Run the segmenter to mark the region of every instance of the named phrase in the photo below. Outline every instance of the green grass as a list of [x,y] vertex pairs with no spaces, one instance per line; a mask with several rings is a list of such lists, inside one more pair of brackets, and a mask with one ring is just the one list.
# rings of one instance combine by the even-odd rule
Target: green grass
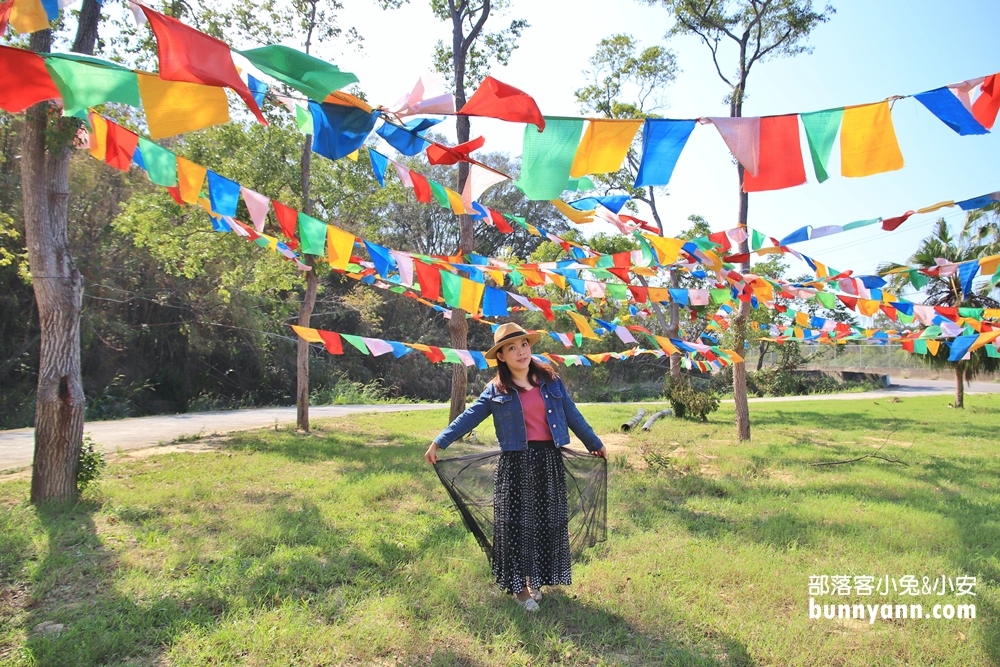
[[[584,413],[610,446],[609,540],[586,553],[574,566],[574,585],[549,594],[537,615],[529,616],[491,585],[487,561],[459,521],[422,453],[447,418],[444,411],[367,415],[325,422],[313,436],[267,430],[238,435],[217,452],[115,458],[77,507],[35,509],[26,503],[28,480],[0,482],[0,665],[662,665],[1000,665],[1000,521],[997,517],[1000,464],[994,448],[1000,420],[1000,395],[970,396],[964,413],[947,409],[948,397],[904,398],[902,403],[844,400],[753,404],[754,442],[734,443],[732,407],[725,405],[705,423],[664,419],[649,433],[615,434],[636,408],[628,405],[587,406]],[[977,576],[977,620],[832,621],[808,619],[809,575]],[[854,458],[884,443],[882,453],[908,466],[871,459],[848,465],[816,467],[810,463]],[[33,634],[32,629],[46,620],[66,626],[59,636]],[[954,596],[907,599],[893,593],[890,602],[964,602]],[[478,431],[479,442],[493,441],[487,424]]]

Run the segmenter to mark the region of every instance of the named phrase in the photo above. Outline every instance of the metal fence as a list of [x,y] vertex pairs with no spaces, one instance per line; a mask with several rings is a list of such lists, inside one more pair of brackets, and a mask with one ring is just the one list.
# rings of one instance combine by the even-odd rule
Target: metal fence
[[[901,345],[896,344],[876,345],[814,345],[799,343],[803,356],[806,360],[802,367],[809,368],[865,369],[878,370],[921,369],[927,368],[918,358],[902,349]],[[771,350],[764,354],[764,368],[775,365],[779,359],[779,352]],[[758,357],[757,350],[752,348],[746,358],[748,369],[756,368]]]

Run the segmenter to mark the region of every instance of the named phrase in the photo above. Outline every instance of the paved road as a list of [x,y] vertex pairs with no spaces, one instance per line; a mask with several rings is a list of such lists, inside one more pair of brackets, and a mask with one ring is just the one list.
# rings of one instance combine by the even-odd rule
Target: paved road
[[[295,424],[296,408],[292,406],[142,417],[108,421],[86,423],[84,431],[106,451],[140,449],[174,441],[185,436],[208,435],[280,425]],[[34,428],[0,430],[0,470],[28,466],[32,462],[34,443]],[[316,406],[310,408],[310,419],[337,417],[364,412],[391,412],[433,409],[447,407],[447,404],[394,404],[380,405]]]
[[[206,435],[295,423],[296,407],[278,407],[143,417],[101,422],[88,422],[84,430],[107,451],[139,449],[174,441],[185,436]],[[893,381],[893,385],[883,390],[860,393],[830,394],[749,399],[753,402],[774,402],[812,400],[847,400],[946,394],[954,392],[954,382],[949,380],[898,379]],[[33,428],[0,431],[0,470],[22,467],[30,465],[33,453]],[[446,403],[430,404],[415,404],[328,406],[311,407],[310,418],[328,418],[363,412],[391,412],[447,408]],[[974,382],[967,389],[967,393],[1000,393],[1000,383]]]

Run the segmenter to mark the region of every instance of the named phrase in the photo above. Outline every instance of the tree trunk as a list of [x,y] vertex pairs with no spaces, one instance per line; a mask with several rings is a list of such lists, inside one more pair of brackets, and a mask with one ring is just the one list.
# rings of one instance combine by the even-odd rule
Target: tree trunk
[[[452,11],[453,29],[453,60],[455,77],[454,81],[456,108],[460,109],[466,102],[465,88],[466,50],[461,12]],[[464,364],[456,364],[453,368],[450,408],[450,419],[453,420],[464,411],[468,386],[468,373]],[[453,308],[449,324],[449,330],[452,348],[468,349],[468,324],[465,311],[460,308]],[[474,246],[474,228],[471,216],[464,214],[459,216],[460,233],[457,254],[472,253]],[[458,115],[456,121],[457,143],[461,144],[470,140],[471,126],[469,117]],[[469,172],[469,163],[459,161],[457,186],[459,194],[463,191]],[[488,2],[483,11],[489,13]]]
[[[50,501],[73,501],[77,496],[76,477],[83,435],[85,407],[80,358],[80,315],[84,288],[83,279],[72,258],[68,238],[69,165],[77,121],[68,119],[54,119],[51,133],[49,126],[50,103],[36,104],[27,111],[21,149],[21,178],[26,242],[33,287],[39,315],[40,350],[35,422],[35,447],[30,500],[35,505]],[[72,47],[75,52],[93,55],[101,9],[98,0],[85,0],[81,9],[77,34]],[[52,34],[49,29],[32,34],[29,47],[36,52],[51,51]],[[50,151],[46,147],[46,134],[51,142],[62,142]]]
[[[738,441],[748,441],[751,437],[745,363],[741,361],[733,364],[733,387]],[[745,350],[746,332],[746,324],[750,310],[749,302],[740,300],[736,316],[732,322],[734,333],[734,347],[736,352],[742,356]],[[742,165],[738,165],[738,175],[740,202],[739,207],[738,224],[743,230],[747,231],[748,207],[748,194],[743,191],[744,169]],[[748,238],[740,242],[740,254],[749,252]],[[743,275],[748,274],[750,266],[748,261],[740,265]]]
[[956,363],[955,370],[955,401],[953,405],[954,408],[964,408],[964,363],[960,361]]
[[[679,304],[672,300],[670,306],[670,319],[669,334],[679,338],[679,321],[680,317],[679,310]],[[672,378],[676,379],[680,378],[681,372],[680,354],[674,353],[670,355],[670,374]],[[669,272],[670,284],[672,288],[680,288],[678,271],[672,268]]]
[[[298,428],[306,432],[310,431],[309,417],[309,344],[300,337],[297,342],[297,388],[296,392],[297,424]],[[315,306],[318,281],[314,264],[308,256],[305,263],[313,267],[311,271],[305,272],[306,288],[298,318],[298,326],[310,328],[311,316]],[[310,189],[311,153],[312,135],[306,135],[301,160],[302,196],[303,200],[302,211],[308,215],[311,211]]]

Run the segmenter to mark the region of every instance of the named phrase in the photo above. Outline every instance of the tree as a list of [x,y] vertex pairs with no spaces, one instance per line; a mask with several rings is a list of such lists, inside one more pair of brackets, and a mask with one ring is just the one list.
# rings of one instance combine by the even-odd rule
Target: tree
[[[975,211],[968,215],[958,236],[954,236],[943,218],[937,221],[933,234],[923,240],[908,261],[909,266],[927,269],[938,266],[938,257],[954,263],[965,262],[1000,253],[1000,226],[997,219],[998,207],[994,204],[989,212]],[[914,272],[893,274],[892,283],[899,290],[909,282],[924,292],[926,305],[964,308],[1000,308],[996,285],[990,281],[981,281],[968,293],[964,292],[958,273],[947,276],[918,274]],[[964,408],[964,382],[969,382],[979,374],[1000,371],[1000,359],[988,357],[985,349],[981,348],[971,353],[969,360],[950,362],[943,349],[936,355],[919,355],[923,361],[936,368],[953,367],[955,375],[955,398],[952,408]],[[897,267],[893,265],[882,265],[877,272],[882,273]]]
[[[662,89],[675,80],[677,71],[675,53],[657,44],[640,51],[634,38],[626,34],[616,34],[602,40],[590,62],[592,70],[585,72],[593,82],[574,93],[584,112],[599,113],[614,119],[640,119],[654,117],[664,106]],[[632,198],[648,205],[662,237],[665,232],[658,210],[655,187],[650,186],[645,189],[634,185],[640,164],[639,152],[636,148],[637,139],[628,151],[624,168],[612,173],[596,175],[595,180],[605,191],[624,190]],[[658,304],[653,303],[652,308],[666,336],[676,338],[679,330],[679,305],[670,303],[670,319],[668,324]],[[680,354],[671,354],[670,359],[671,376],[680,376]],[[676,289],[679,285],[679,277],[675,269],[669,269],[670,286]],[[648,287],[644,278],[639,276],[640,283]]]
[[[748,77],[755,64],[772,58],[794,56],[812,51],[804,42],[814,28],[828,20],[835,10],[828,4],[821,13],[814,11],[812,0],[647,0],[648,4],[663,5],[676,21],[667,36],[696,36],[709,50],[718,76],[731,89],[727,99],[731,117],[742,117]],[[738,439],[742,441],[751,439],[745,363],[733,364],[733,383]],[[750,309],[749,303],[742,301],[733,322],[736,350],[742,350],[746,339],[746,324]],[[744,167],[737,162],[739,189],[738,225],[746,230],[748,215],[748,194],[743,191]],[[724,74],[723,61],[730,49],[735,49],[734,67]],[[745,239],[740,245],[740,254],[750,251]],[[743,272],[749,272],[749,261],[740,265]]]
[[[456,105],[459,109],[466,104],[466,88],[475,85],[486,76],[493,61],[505,66],[517,45],[516,40],[529,23],[522,19],[514,19],[507,28],[497,33],[484,33],[484,27],[491,15],[506,9],[509,0],[482,0],[478,3],[468,0],[431,0],[431,9],[438,18],[451,24],[452,38],[450,47],[439,41],[434,55],[437,71],[452,76]],[[454,420],[465,408],[468,378],[465,366],[457,363],[454,367],[451,397],[450,418]],[[467,348],[468,326],[464,309],[454,309],[449,324],[452,347],[462,349]],[[470,215],[464,214],[460,216],[458,254],[470,253],[474,246],[474,226]],[[456,117],[457,140],[459,144],[469,141],[471,129],[469,117],[460,115]],[[461,161],[458,166],[457,190],[462,192],[469,172],[469,164]]]
[[[85,403],[80,366],[80,314],[83,296],[83,279],[73,260],[68,241],[67,220],[70,159],[79,121],[61,117],[50,102],[35,104],[27,111],[21,149],[22,195],[28,256],[40,325],[40,352],[35,422],[35,448],[31,490],[31,503],[38,504],[51,500],[70,501],[77,497],[76,475],[82,443]],[[83,0],[72,51],[92,56],[97,39],[101,7],[99,0]],[[52,30],[42,30],[31,35],[30,48],[37,52],[50,52],[53,39]]]

